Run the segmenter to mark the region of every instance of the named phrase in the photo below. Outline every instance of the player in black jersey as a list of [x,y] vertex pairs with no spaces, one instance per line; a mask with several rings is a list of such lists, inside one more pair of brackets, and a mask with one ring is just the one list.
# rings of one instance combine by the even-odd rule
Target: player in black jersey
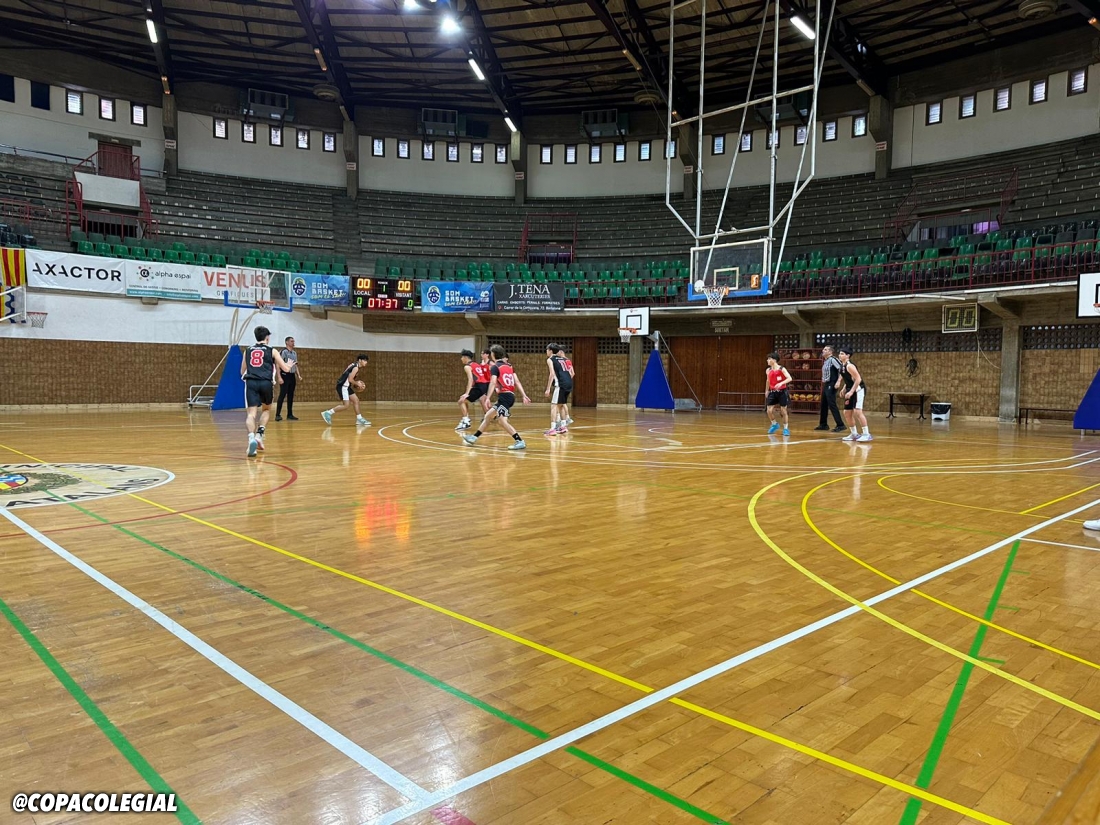
[[323,418],[327,424],[331,424],[333,414],[348,408],[349,405],[353,407],[356,413],[356,424],[362,426],[369,426],[371,422],[365,419],[360,413],[360,402],[355,391],[365,389],[365,383],[357,378],[360,369],[365,368],[369,360],[369,356],[364,353],[360,353],[355,361],[344,370],[336,384],[336,393],[342,403],[321,413]]
[[573,377],[565,359],[561,346],[555,343],[549,343],[546,348],[548,370],[549,374],[547,388],[545,392],[551,403],[551,425],[544,435],[553,436],[568,433],[566,406],[569,395],[573,389]]
[[[246,387],[246,423],[249,439],[247,455],[254,456],[258,450],[265,450],[263,441],[272,401],[276,367],[283,371],[289,371],[290,366],[269,344],[270,330],[263,326],[257,326],[254,331],[256,343],[247,350],[242,364],[241,375]],[[259,409],[259,422],[257,427],[257,413]]]

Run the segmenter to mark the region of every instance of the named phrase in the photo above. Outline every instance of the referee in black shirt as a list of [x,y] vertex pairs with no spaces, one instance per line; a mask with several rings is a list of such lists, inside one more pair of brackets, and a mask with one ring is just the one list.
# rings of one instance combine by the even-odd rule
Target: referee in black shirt
[[822,351],[822,357],[824,361],[822,368],[822,388],[820,404],[820,421],[816,431],[829,431],[828,416],[830,411],[837,425],[832,432],[848,432],[847,428],[843,421],[838,407],[835,387],[840,371],[840,362],[835,356],[833,346],[825,345]]
[[297,382],[301,376],[295,348],[295,341],[293,337],[286,337],[285,342],[285,347],[280,354],[282,358],[290,367],[290,371],[280,371],[281,380],[275,420],[281,422],[284,399],[287,405],[287,420],[299,420],[293,413],[294,396]]

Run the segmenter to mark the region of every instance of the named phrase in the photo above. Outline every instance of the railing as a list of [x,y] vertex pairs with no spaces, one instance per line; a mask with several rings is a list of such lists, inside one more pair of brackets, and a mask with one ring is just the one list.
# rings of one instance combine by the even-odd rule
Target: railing
[[[63,163],[70,166],[77,166],[88,159],[70,156],[0,143],[0,154],[4,154]],[[140,168],[140,175],[148,177],[163,177],[163,171],[154,169]]]
[[9,198],[0,198],[0,222],[17,225],[22,224],[36,229],[43,223],[56,221],[53,211],[43,205],[19,199]]
[[116,147],[104,145],[97,152],[92,154],[76,165],[74,171],[128,180],[140,181],[141,177],[140,158],[132,154],[128,147]]
[[572,262],[578,240],[578,217],[576,213],[537,213],[527,215],[521,237],[519,260],[526,263]]
[[[932,206],[952,207],[965,203],[983,200],[999,204],[998,221],[1002,220],[1018,190],[1018,167],[1005,167],[978,171],[964,176],[946,176],[918,179],[899,206],[896,216],[886,223],[884,237],[893,241],[904,240],[909,229],[923,207]],[[938,212],[926,217],[938,217]]]

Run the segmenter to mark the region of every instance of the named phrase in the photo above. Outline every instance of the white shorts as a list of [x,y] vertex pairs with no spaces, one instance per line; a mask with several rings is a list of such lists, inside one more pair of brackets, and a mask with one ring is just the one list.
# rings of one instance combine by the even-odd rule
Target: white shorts
[[340,388],[340,395],[343,401],[345,402],[349,401],[349,396],[352,392],[349,387],[349,384],[345,383]]
[[844,409],[849,410],[862,410],[864,405],[865,391],[863,387],[857,389],[854,395],[846,399],[845,398]]

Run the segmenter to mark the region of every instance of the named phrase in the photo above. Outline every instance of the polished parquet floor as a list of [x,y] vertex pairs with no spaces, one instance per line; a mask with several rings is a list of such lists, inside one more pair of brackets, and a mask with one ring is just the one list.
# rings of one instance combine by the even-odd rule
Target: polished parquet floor
[[[795,417],[792,438],[768,438],[762,415],[577,410],[569,436],[545,438],[546,405],[515,410],[530,449],[506,453],[507,436],[489,433],[475,449],[460,443],[449,408],[384,406],[365,411],[375,425],[358,431],[347,414],[328,427],[304,404],[298,421],[270,424],[265,454],[247,460],[240,413],[179,412],[9,413],[0,420],[0,823],[146,822],[497,825],[726,822],[742,825],[1096,823],[1100,816],[1100,538],[1081,523],[1100,514],[1100,440],[1052,423],[1024,430],[984,423],[872,419],[874,443],[853,445],[811,430],[817,419]],[[181,804],[177,814],[15,814],[9,802],[18,791],[146,791],[174,791]]]

